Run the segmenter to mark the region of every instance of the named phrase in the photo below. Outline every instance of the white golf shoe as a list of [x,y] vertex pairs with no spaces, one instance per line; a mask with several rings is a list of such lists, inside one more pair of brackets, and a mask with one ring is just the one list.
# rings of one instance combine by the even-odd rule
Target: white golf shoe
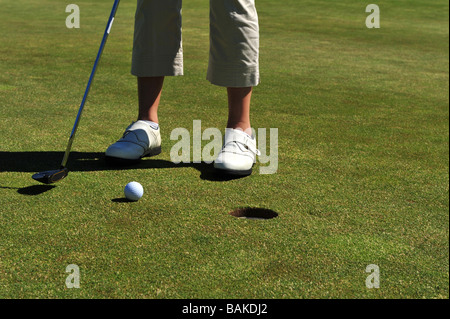
[[160,154],[161,152],[161,142],[160,129],[154,129],[146,122],[138,120],[138,121],[132,123],[126,130],[122,138],[110,146],[106,151],[105,155],[107,159],[121,161],[137,161],[144,157],[148,157]]
[[252,168],[256,160],[256,156],[261,154],[256,145],[256,139],[247,134],[241,130],[227,128],[225,134],[223,147],[214,163],[215,168],[224,172],[236,175],[250,175],[252,172]]

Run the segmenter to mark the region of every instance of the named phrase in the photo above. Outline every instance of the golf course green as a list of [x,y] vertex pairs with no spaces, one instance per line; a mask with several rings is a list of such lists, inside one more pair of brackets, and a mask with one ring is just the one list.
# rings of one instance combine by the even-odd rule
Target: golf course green
[[[260,169],[269,164],[256,163],[251,176],[236,179],[216,174],[210,163],[173,163],[169,153],[177,141],[170,138],[172,130],[183,127],[193,134],[193,120],[201,120],[202,129],[215,128],[225,131],[228,109],[225,89],[206,82],[209,42],[209,1],[193,0],[183,2],[183,39],[185,76],[166,78],[159,113],[163,152],[134,166],[116,166],[105,163],[103,153],[137,117],[136,78],[130,74],[136,0],[121,2],[88,99],[68,163],[69,176],[54,185],[42,185],[30,178],[34,173],[59,167],[103,34],[113,1],[73,1],[80,7],[80,28],[66,28],[66,2],[51,0],[0,0],[0,251],[0,298],[211,298],[288,299],[335,298],[389,299],[394,298],[449,298],[449,2],[442,0],[378,0],[381,28],[366,28],[366,6],[372,2],[308,0],[256,0],[261,30],[260,57],[261,84],[254,88],[252,103],[252,127],[267,129],[268,145],[270,128],[278,128],[278,167],[274,174],[260,174]],[[268,220],[236,218],[229,213],[240,208],[260,208],[275,211],[279,216]],[[132,180],[142,184],[145,194],[137,203],[124,200],[123,187]],[[67,288],[67,265],[78,265],[80,288]],[[380,288],[367,287],[368,265],[378,265]]]

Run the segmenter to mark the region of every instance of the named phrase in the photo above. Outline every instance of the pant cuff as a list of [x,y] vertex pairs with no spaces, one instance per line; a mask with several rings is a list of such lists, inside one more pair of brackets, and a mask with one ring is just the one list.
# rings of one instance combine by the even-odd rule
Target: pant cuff
[[[133,56],[131,74],[138,77],[149,77],[172,76],[181,76],[184,74],[183,67],[183,56],[178,56],[174,58],[166,56],[159,56],[155,58],[143,57],[139,57]],[[161,61],[170,61],[170,63],[161,63]]]
[[211,83],[218,86],[227,87],[252,87],[257,86],[260,82],[260,76],[258,67],[250,67],[243,70],[242,68],[234,69],[229,67],[219,66],[213,64],[209,64],[207,75],[207,80]]

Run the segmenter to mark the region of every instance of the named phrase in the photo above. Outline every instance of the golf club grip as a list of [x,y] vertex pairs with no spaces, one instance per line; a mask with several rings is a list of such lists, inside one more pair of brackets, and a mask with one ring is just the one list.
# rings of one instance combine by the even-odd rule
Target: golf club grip
[[102,40],[100,46],[89,80],[75,121],[69,140],[61,165],[61,167],[65,167],[67,163],[73,142],[79,123],[90,89],[92,83],[95,76],[96,70],[104,49],[107,40],[118,8],[120,0],[115,0]]

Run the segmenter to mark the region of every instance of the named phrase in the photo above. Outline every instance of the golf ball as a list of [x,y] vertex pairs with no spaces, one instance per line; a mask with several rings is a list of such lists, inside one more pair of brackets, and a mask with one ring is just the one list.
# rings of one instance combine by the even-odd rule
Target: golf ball
[[125,187],[124,191],[125,197],[129,200],[133,201],[137,201],[143,196],[144,192],[144,190],[141,184],[137,182],[129,182]]

